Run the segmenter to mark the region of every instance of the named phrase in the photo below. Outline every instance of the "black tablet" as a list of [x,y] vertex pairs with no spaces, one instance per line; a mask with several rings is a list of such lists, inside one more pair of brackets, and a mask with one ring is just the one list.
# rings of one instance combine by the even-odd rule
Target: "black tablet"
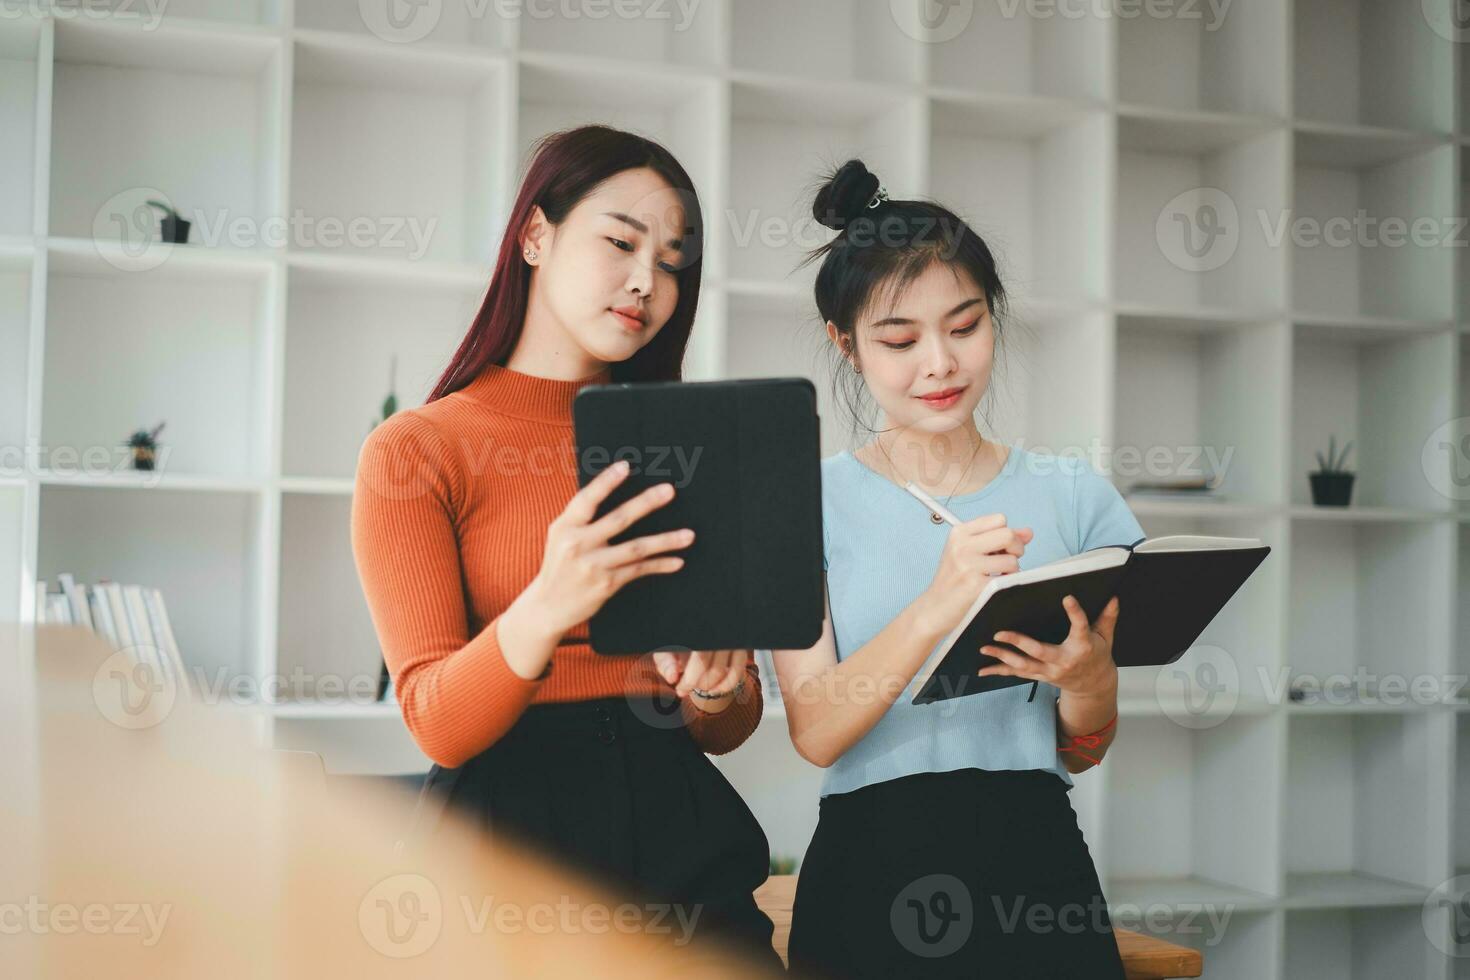
[[631,473],[598,508],[599,517],[652,485],[673,482],[676,497],[610,540],[614,543],[686,526],[696,531],[693,545],[670,553],[684,556],[685,566],[673,573],[644,576],[625,585],[589,620],[590,644],[600,654],[639,654],[660,649],[803,649],[819,640],[825,610],[823,589],[819,426],[814,385],[805,378],[786,377],[703,382],[643,382],[588,386],[578,393],[573,408],[579,481],[584,486],[611,463],[626,458]]

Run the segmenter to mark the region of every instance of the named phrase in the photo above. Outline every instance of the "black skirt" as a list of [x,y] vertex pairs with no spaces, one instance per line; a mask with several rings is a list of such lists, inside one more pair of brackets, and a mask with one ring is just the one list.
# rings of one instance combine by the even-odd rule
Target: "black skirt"
[[1046,770],[960,770],[903,777],[822,798],[818,825],[798,876],[789,949],[791,969],[815,977],[952,977],[1054,980],[1123,980],[1124,972],[1096,871],[1062,780]]
[[713,940],[779,972],[785,970],[772,945],[773,924],[751,895],[769,876],[770,847],[764,831],[746,803],[680,724],[676,702],[618,698],[532,705],[501,740],[459,768],[432,767],[422,791],[416,824],[420,834],[433,827],[434,814],[446,806],[480,825],[491,836],[593,877],[628,901],[674,906],[673,912],[648,918],[650,930],[668,934],[676,945],[709,948],[702,940]]

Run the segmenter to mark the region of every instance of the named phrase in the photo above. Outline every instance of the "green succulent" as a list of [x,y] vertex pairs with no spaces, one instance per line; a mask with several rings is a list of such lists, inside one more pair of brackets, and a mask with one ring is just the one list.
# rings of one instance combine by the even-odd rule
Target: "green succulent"
[[1344,464],[1353,443],[1350,439],[1344,446],[1340,455],[1336,453],[1335,435],[1331,435],[1329,441],[1329,445],[1325,459],[1319,450],[1315,454],[1319,467],[1319,472],[1331,474],[1345,473]]

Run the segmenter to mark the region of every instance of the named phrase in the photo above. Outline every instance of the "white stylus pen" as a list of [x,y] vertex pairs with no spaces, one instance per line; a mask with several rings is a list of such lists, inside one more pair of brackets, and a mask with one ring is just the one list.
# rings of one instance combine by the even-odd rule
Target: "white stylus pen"
[[905,484],[905,489],[928,507],[934,513],[950,524],[956,526],[963,522],[926,492],[911,481]]

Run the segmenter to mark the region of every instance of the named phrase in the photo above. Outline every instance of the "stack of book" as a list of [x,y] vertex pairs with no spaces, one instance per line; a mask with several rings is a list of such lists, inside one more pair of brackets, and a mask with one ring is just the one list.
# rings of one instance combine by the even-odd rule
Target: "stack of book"
[[105,579],[94,585],[78,584],[69,572],[57,575],[59,591],[51,591],[45,579],[37,581],[36,622],[42,624],[61,624],[82,626],[105,638],[115,650],[133,650],[138,661],[149,665],[178,684],[182,691],[190,691],[187,675],[160,590],[137,585],[124,585]]

